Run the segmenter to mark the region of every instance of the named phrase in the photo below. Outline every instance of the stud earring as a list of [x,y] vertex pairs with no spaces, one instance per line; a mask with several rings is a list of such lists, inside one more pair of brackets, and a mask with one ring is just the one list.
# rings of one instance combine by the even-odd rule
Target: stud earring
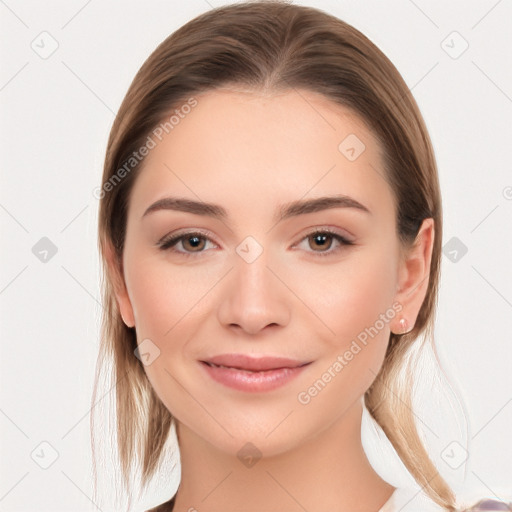
[[399,322],[401,329],[400,333],[396,333],[399,334],[405,334],[407,331],[408,327],[408,323],[406,319],[402,317]]

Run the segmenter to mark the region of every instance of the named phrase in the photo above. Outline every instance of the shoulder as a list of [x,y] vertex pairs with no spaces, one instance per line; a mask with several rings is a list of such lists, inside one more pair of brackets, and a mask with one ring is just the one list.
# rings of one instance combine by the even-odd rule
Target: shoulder
[[147,512],[172,512],[172,511],[174,507],[174,497],[168,501],[146,511]]
[[445,509],[433,501],[419,488],[407,487],[403,487],[401,488],[397,488],[390,499],[379,512],[445,512]]

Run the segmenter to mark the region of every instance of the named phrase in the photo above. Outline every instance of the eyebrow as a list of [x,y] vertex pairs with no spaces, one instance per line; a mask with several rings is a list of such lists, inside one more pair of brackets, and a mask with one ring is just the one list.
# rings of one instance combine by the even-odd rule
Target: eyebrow
[[[276,223],[295,216],[317,212],[333,208],[351,208],[371,215],[371,211],[365,206],[358,201],[346,195],[337,195],[335,196],[328,196],[305,200],[298,200],[282,205],[277,211],[273,220]],[[215,204],[183,198],[173,197],[165,197],[155,202],[149,206],[143,214],[142,218],[153,212],[161,210],[169,210],[180,211],[200,215],[209,216],[226,222],[228,218],[228,213],[222,206]]]

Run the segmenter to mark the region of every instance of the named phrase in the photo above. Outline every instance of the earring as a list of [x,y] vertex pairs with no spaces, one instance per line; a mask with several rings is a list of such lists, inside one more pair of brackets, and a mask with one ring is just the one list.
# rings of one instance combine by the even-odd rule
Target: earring
[[398,333],[396,333],[401,335],[406,333],[408,328],[408,323],[406,319],[402,317],[399,322],[401,329],[402,330]]

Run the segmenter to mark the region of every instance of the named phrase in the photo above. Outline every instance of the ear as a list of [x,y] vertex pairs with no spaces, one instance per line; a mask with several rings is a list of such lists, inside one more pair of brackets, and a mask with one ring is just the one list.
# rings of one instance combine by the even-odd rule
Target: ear
[[[423,220],[423,221],[413,246],[408,249],[404,252],[399,265],[397,289],[395,300],[399,302],[403,308],[401,312],[395,319],[391,326],[391,332],[398,334],[402,334],[413,329],[420,309],[425,297],[428,288],[432,253],[435,234],[434,221],[431,217]],[[407,322],[404,324],[399,324],[402,317]]]
[[119,311],[124,322],[127,326],[131,328],[135,326],[135,323],[133,309],[126,287],[124,279],[122,263],[117,257],[112,245],[109,241],[105,246],[106,262],[108,266],[109,274],[111,276]]

